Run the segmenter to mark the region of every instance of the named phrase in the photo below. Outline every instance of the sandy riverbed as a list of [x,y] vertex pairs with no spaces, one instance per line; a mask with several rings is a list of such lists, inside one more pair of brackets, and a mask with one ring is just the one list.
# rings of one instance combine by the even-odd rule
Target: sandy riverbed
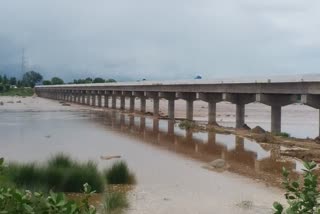
[[[132,162],[133,170],[138,174],[138,184],[133,192],[130,193],[131,207],[128,212],[136,214],[150,213],[161,214],[166,213],[170,214],[193,213],[272,213],[270,209],[274,200],[278,200],[283,201],[282,190],[267,186],[263,183],[231,173],[227,172],[220,173],[206,170],[202,168],[202,164],[170,153],[150,147],[147,152],[143,154],[144,158],[136,160],[134,151],[140,154],[146,150],[140,148],[141,144],[133,145],[130,138],[123,138],[123,142],[131,146],[129,150],[123,152],[126,156],[126,160]],[[87,111],[92,108],[78,105],[63,106],[56,101],[35,97],[20,98],[18,97],[0,97],[0,100],[4,102],[4,106],[0,106],[0,114],[5,114],[8,112],[32,112]],[[253,204],[247,208],[241,205],[246,204],[245,200]],[[176,170],[166,172],[166,169],[169,165]],[[179,106],[184,104],[177,104],[177,114],[184,109],[179,110]],[[161,104],[161,110],[165,113],[165,104]],[[141,172],[147,169],[149,173]],[[78,156],[84,153],[80,152]]]

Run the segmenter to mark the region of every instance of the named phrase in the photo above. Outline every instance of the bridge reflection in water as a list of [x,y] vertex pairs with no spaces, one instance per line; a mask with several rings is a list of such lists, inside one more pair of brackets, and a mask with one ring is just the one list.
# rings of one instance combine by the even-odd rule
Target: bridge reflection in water
[[124,114],[117,111],[98,112],[99,116],[93,118],[114,131],[127,135],[149,145],[175,153],[199,161],[206,163],[210,162],[216,159],[224,159],[228,166],[227,170],[242,175],[264,181],[270,184],[277,185],[281,184],[282,174],[282,167],[286,167],[289,171],[294,171],[294,175],[298,175],[296,161],[292,159],[285,159],[280,156],[280,145],[262,144],[240,137],[232,135],[218,134],[214,132],[203,132],[195,133],[181,129],[170,120],[162,120],[141,116]]

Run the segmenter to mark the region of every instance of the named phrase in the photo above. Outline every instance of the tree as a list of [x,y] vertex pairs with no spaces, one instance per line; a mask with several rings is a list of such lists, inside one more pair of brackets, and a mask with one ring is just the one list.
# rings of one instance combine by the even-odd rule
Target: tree
[[16,77],[11,77],[9,81],[10,85],[16,85],[17,83],[17,81]]
[[44,80],[42,84],[45,85],[51,85],[52,84],[50,80]]
[[8,84],[9,81],[6,75],[5,76],[4,74],[2,83],[4,84]]
[[93,82],[94,83],[105,83],[105,80],[102,78],[98,77],[94,79]]
[[1,74],[0,76],[0,83],[4,82],[3,81],[3,78]]
[[109,83],[118,82],[116,80],[112,79],[108,79],[104,82]]
[[92,81],[92,78],[89,77],[85,79],[85,83],[92,83],[93,79]]
[[23,76],[23,85],[28,87],[32,87],[33,88],[37,83],[41,82],[43,78],[41,74],[34,71],[28,71],[30,72],[26,72]]
[[64,84],[64,82],[61,78],[57,77],[53,77],[51,80],[51,84],[54,85],[59,85]]

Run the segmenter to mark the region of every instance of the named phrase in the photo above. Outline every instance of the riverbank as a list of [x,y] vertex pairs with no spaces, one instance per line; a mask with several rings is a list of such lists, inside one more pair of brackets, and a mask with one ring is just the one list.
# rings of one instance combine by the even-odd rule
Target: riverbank
[[[4,156],[9,160],[27,161],[45,159],[49,154],[61,151],[72,154],[79,160],[93,159],[101,165],[109,164],[109,161],[101,160],[100,155],[119,155],[126,160],[137,176],[138,183],[136,187],[130,194],[130,202],[131,206],[127,213],[144,213],[171,213],[175,214],[188,213],[272,213],[271,209],[273,201],[283,201],[282,190],[271,187],[261,182],[226,171],[222,172],[215,172],[203,168],[203,162],[198,162],[161,149],[157,149],[153,146],[144,144],[138,139],[115,132],[112,127],[107,127],[88,118],[87,114],[93,108],[74,104],[66,106],[56,101],[40,98],[0,97],[4,101],[4,105],[0,107],[1,120],[0,125],[0,133],[2,137],[0,156]],[[107,118],[97,115],[97,120],[101,120],[105,123],[112,123]]]

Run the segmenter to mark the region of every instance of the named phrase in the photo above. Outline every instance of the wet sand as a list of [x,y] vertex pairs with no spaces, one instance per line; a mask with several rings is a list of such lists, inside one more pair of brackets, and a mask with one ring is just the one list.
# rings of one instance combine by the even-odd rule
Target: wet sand
[[[128,213],[242,213],[272,213],[270,209],[274,200],[283,200],[282,190],[268,186],[261,182],[226,171],[220,173],[203,169],[203,163],[174,153],[174,152],[156,148],[152,145],[141,143],[141,139],[120,133],[110,126],[111,120],[104,120],[109,126],[104,125],[96,121],[104,118],[100,117],[95,118],[96,114],[89,114],[90,108],[76,105],[64,106],[55,101],[39,98],[6,98],[0,97],[0,100],[4,101],[5,105],[0,107],[0,133],[2,137],[0,155],[12,160],[28,161],[33,160],[42,160],[60,150],[71,154],[80,160],[93,159],[103,166],[112,162],[100,160],[100,155],[120,155],[128,162],[130,167],[137,173],[138,185],[130,195],[131,207]],[[237,205],[243,201],[251,201],[254,205],[248,209]],[[6,103],[11,99],[14,103]],[[21,99],[22,103],[15,103]]]

